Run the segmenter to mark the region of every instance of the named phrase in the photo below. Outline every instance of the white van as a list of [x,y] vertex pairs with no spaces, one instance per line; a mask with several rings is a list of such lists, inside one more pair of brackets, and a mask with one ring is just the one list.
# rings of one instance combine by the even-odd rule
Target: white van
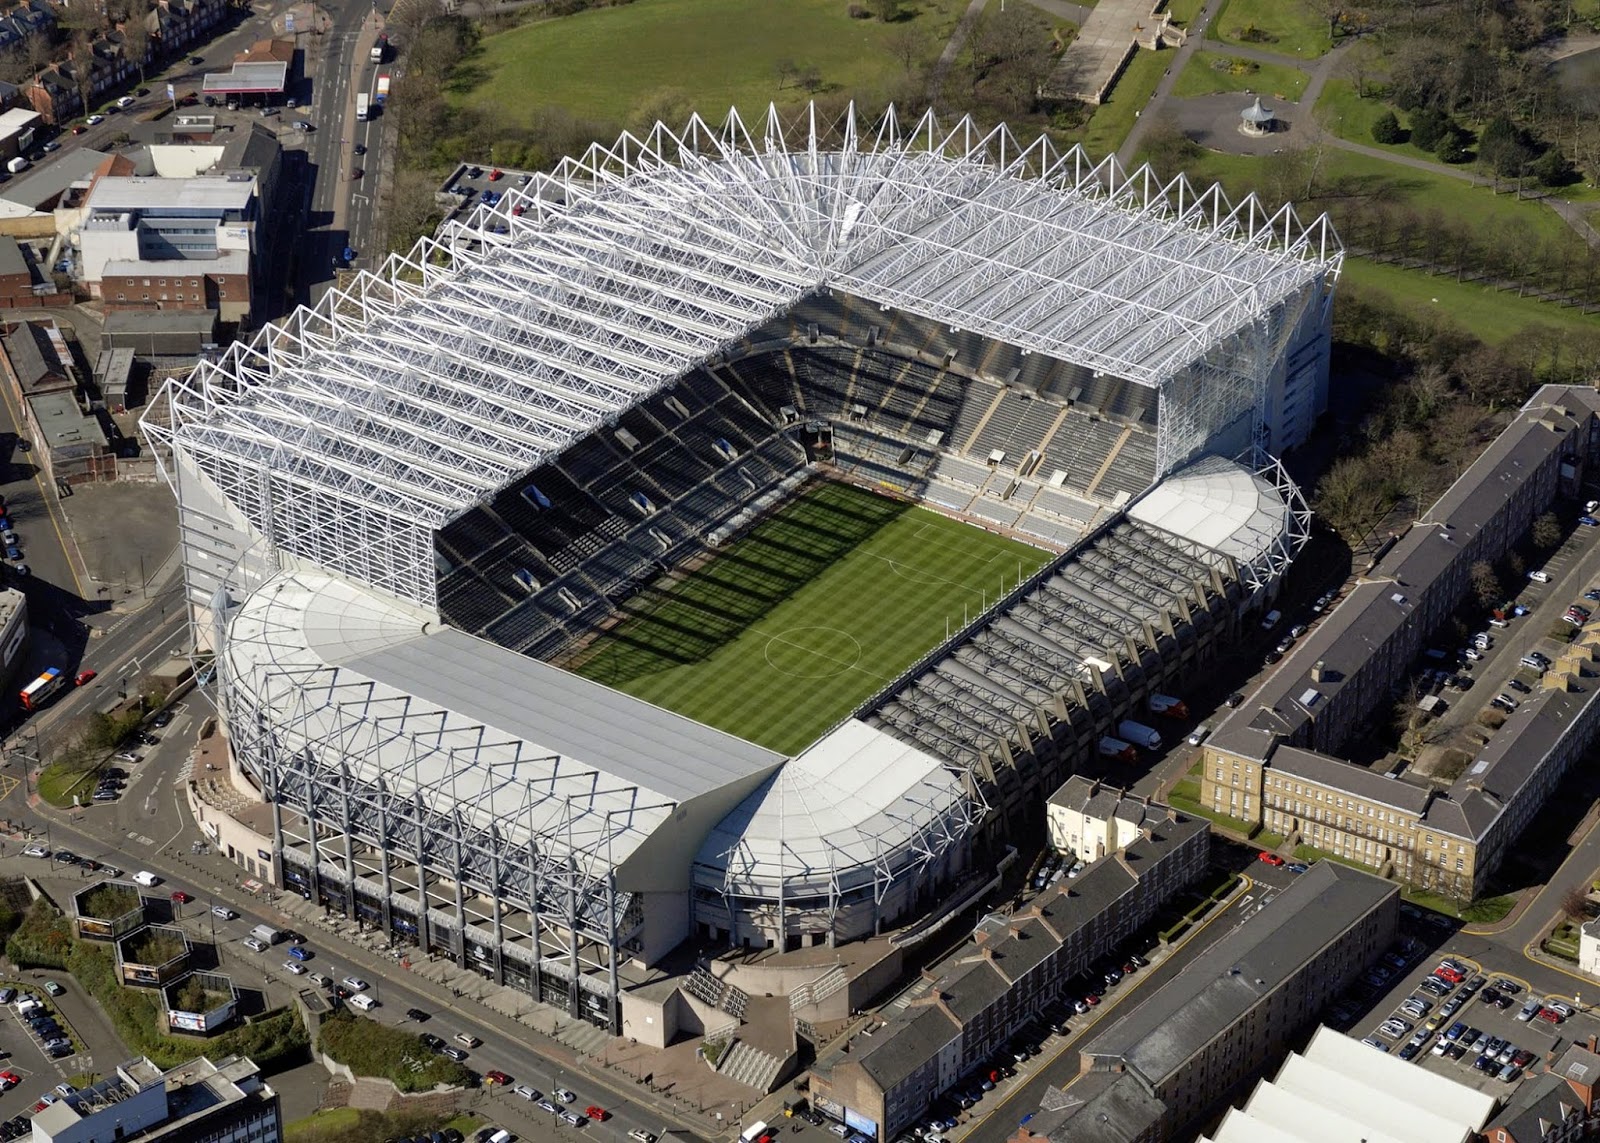
[[1211,725],[1203,723],[1192,732],[1188,738],[1188,743],[1192,746],[1200,746],[1211,733]]
[[29,159],[19,156],[10,160],[6,166],[7,171],[13,174],[19,174],[29,168],[30,164]]
[[357,1010],[363,1012],[369,1012],[380,1004],[380,1003],[368,994],[354,994],[347,999],[346,1003]]
[[161,880],[160,877],[150,872],[141,870],[135,873],[132,878],[137,884],[146,887],[153,887],[159,884]]
[[509,1131],[505,1129],[499,1129],[488,1138],[487,1143],[509,1143],[512,1137]]
[[1527,575],[1530,580],[1540,583],[1549,583],[1551,578],[1548,573],[1541,569],[1535,569],[1528,572]]

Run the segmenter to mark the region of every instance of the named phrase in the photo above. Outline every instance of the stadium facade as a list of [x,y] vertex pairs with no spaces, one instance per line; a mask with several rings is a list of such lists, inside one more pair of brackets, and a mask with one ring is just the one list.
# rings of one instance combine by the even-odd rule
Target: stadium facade
[[[1301,442],[1326,403],[1331,294],[1342,256],[1330,226],[1205,190],[964,122],[784,123],[773,113],[760,125],[700,121],[593,148],[288,318],[166,386],[143,423],[180,502],[188,595],[199,648],[211,651],[234,766],[274,807],[274,873],[283,884],[614,1029],[630,963],[652,964],[688,937],[785,950],[937,922],[984,873],[974,855],[1044,798],[1149,693],[1193,670],[1249,609],[1260,607],[1306,535],[1305,507],[1271,457]],[[641,586],[723,545],[811,480],[854,480],[1058,554],[810,747],[787,758],[561,669]]]

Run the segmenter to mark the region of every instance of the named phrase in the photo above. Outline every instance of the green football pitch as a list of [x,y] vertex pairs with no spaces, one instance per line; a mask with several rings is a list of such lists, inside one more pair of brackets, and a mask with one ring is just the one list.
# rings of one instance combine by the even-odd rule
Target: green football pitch
[[664,579],[634,598],[622,619],[576,655],[569,667],[581,675],[777,751],[798,752],[992,601],[1052,558],[1050,553],[941,516],[933,511],[842,484],[815,484],[699,567]]

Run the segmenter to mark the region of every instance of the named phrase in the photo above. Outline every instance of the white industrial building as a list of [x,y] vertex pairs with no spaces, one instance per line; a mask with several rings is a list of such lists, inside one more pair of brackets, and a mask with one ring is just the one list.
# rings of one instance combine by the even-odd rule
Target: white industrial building
[[108,263],[210,261],[233,251],[251,253],[258,210],[257,184],[254,175],[244,172],[218,176],[172,179],[131,176],[101,177],[94,183],[77,236],[82,278],[96,295]]
[[1272,1080],[1261,1080],[1242,1107],[1230,1109],[1220,1125],[1203,1143],[1346,1143],[1355,1139],[1370,1143],[1470,1143],[1479,1138],[1499,1103],[1495,1096],[1374,1049],[1324,1026],[1319,1027],[1303,1052],[1291,1054]]
[[[937,915],[972,860],[974,839],[1059,784],[1101,725],[1186,668],[1246,609],[1260,606],[1306,535],[1305,507],[1269,454],[1297,444],[1326,401],[1329,312],[1341,255],[1330,227],[1105,161],[930,116],[904,125],[891,115],[879,124],[690,123],[573,157],[475,216],[169,384],[143,422],[181,504],[188,594],[200,646],[216,650],[218,691],[236,766],[275,806],[274,879],[613,1029],[632,962],[648,965],[688,936],[779,950],[852,939]],[[550,666],[663,569],[703,555],[819,473],[817,437],[829,437],[828,472],[880,486],[1058,553],[1048,565],[839,726],[790,759]]]

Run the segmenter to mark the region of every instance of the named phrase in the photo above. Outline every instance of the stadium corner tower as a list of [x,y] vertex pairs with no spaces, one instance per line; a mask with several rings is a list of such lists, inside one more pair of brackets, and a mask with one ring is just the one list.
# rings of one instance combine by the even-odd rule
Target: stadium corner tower
[[[622,995],[679,944],[785,950],[926,931],[993,877],[1005,825],[1029,814],[1148,693],[1179,684],[1248,613],[1261,608],[1306,535],[1305,506],[1273,458],[1301,442],[1326,404],[1331,299],[1342,256],[1331,226],[1106,161],[931,118],[817,126],[814,112],[796,124],[700,121],[595,148],[464,217],[161,390],[143,424],[179,502],[196,648],[215,653],[215,690],[236,777],[271,805],[275,881],[616,1031]],[[821,482],[842,482],[1030,545],[1042,566],[973,601],[917,658],[795,752],[779,752],[585,677],[576,667],[598,640],[628,640],[630,606],[661,583],[719,566],[763,519]]]

